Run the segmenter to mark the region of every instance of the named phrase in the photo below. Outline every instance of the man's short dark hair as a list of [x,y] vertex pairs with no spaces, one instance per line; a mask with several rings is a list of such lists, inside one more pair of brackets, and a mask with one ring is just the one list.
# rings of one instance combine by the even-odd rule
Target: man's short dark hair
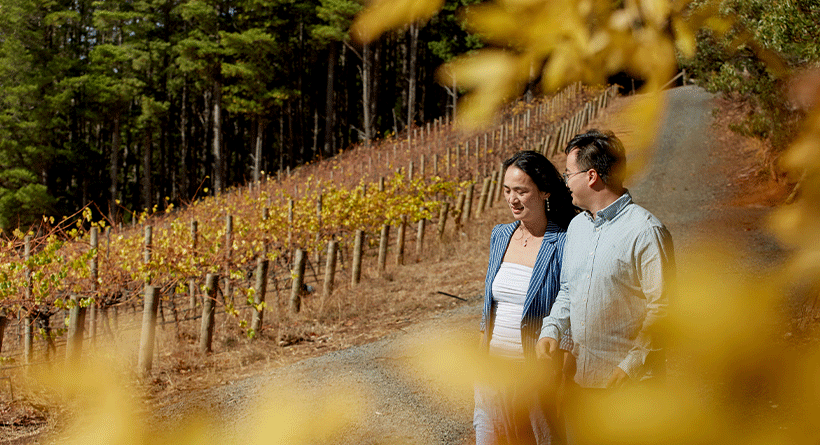
[[591,129],[585,133],[576,135],[568,143],[565,150],[566,155],[577,148],[578,152],[576,158],[579,167],[584,170],[589,169],[594,169],[605,184],[613,186],[621,186],[626,162],[625,151],[622,143],[612,131],[600,131],[596,129]]

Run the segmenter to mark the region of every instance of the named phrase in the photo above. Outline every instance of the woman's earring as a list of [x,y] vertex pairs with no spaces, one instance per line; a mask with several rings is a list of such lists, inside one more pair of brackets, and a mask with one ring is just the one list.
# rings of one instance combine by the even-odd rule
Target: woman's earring
[[550,208],[549,199],[548,197],[545,201],[546,212],[550,212]]

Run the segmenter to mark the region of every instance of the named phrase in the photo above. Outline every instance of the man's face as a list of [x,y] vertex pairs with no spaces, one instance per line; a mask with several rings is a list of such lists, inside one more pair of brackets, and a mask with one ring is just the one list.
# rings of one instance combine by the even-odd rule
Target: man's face
[[578,165],[577,160],[578,149],[573,149],[567,154],[566,167],[564,174],[566,184],[569,189],[572,196],[572,201],[574,205],[582,209],[588,209],[585,202],[590,190],[588,178],[588,169],[583,168]]

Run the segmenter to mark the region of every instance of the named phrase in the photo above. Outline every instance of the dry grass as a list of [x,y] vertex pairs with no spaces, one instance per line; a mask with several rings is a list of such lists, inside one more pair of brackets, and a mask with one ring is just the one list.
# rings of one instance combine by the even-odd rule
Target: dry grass
[[[482,296],[489,244],[489,231],[494,224],[512,220],[506,207],[497,203],[478,219],[471,219],[458,234],[451,227],[445,232],[444,242],[426,241],[424,254],[417,258],[412,244],[407,246],[404,266],[395,266],[395,252],[389,252],[387,269],[382,274],[377,270],[375,257],[371,256],[365,260],[361,282],[355,287],[350,285],[348,271],[343,269],[336,277],[336,288],[331,297],[323,301],[319,293],[304,297],[300,314],[289,313],[286,292],[278,292],[265,314],[266,321],[260,334],[250,340],[234,322],[225,320],[217,325],[213,353],[205,356],[198,354],[198,324],[189,322],[181,327],[180,342],[172,329],[159,330],[157,343],[170,346],[169,350],[160,352],[154,368],[153,379],[147,384],[156,403],[171,403],[187,391],[215,386],[261,373],[272,367],[285,365],[305,358],[370,342],[400,330],[434,313],[465,304],[477,304]],[[468,301],[462,301],[437,292],[455,295]],[[476,312],[476,328],[480,315]]]
[[[169,302],[163,302],[165,323],[158,326],[153,366],[149,379],[135,380],[136,374],[141,316],[141,308],[121,309],[116,317],[112,313],[106,314],[111,331],[105,330],[96,346],[85,349],[124,361],[123,366],[137,384],[135,394],[148,394],[147,407],[171,404],[183,399],[188,392],[226,384],[310,357],[375,341],[434,314],[461,305],[477,305],[482,297],[489,245],[489,232],[493,225],[513,220],[505,205],[496,200],[494,205],[478,218],[471,218],[459,232],[450,223],[441,242],[435,239],[435,226],[427,227],[424,253],[418,257],[415,253],[415,227],[408,227],[404,266],[395,265],[395,247],[392,239],[386,271],[380,273],[377,269],[376,251],[371,248],[364,260],[361,283],[350,286],[349,263],[342,262],[336,276],[334,293],[324,301],[318,291],[303,298],[301,313],[293,314],[288,309],[289,289],[270,289],[262,332],[250,339],[239,321],[250,320],[251,309],[241,309],[237,317],[226,315],[222,306],[218,308],[212,353],[203,355],[199,351],[200,319],[195,318],[175,323]],[[14,402],[6,395],[0,398],[0,409],[22,414],[3,427],[0,440],[12,440],[39,429],[53,431],[55,424],[65,425],[73,410],[65,400],[50,393],[49,383],[30,379],[31,370],[55,370],[63,366],[64,348],[59,345],[49,362],[41,350],[35,358],[42,364],[32,368],[20,367],[5,370],[16,391]],[[180,310],[179,319],[188,318],[193,314]],[[316,277],[323,277],[324,269],[316,270]],[[454,295],[468,301],[462,301],[439,293]],[[478,307],[475,316],[477,329],[480,315]],[[309,281],[317,289],[322,288],[319,283]],[[181,298],[176,304],[180,309],[184,303]],[[28,382],[26,388],[21,390],[22,382]]]

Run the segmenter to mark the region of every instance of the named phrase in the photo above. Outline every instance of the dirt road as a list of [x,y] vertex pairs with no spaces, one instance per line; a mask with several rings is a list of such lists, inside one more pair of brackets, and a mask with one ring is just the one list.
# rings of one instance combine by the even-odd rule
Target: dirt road
[[[408,372],[409,352],[400,345],[421,341],[418,336],[435,328],[476,332],[480,315],[480,296],[475,296],[475,303],[422,322],[405,331],[368,345],[331,353],[276,370],[269,374],[191,395],[190,401],[164,408],[158,415],[169,426],[194,408],[202,409],[216,417],[224,427],[224,437],[213,443],[244,443],[249,441],[247,425],[276,421],[273,416],[290,414],[292,424],[306,423],[318,428],[329,421],[321,416],[326,397],[341,393],[352,385],[362,385],[370,393],[364,402],[350,411],[358,418],[344,430],[343,439],[333,438],[332,443],[383,444],[438,444],[469,443],[472,439],[472,407],[468,395],[456,401],[436,389],[429,375]],[[748,246],[754,253],[746,263],[728,267],[721,273],[732,274],[746,267],[778,261],[780,254],[775,244],[759,228],[766,208],[727,206],[735,190],[736,178],[726,172],[726,164],[737,158],[736,147],[719,146],[711,128],[712,96],[697,87],[684,87],[668,91],[668,111],[657,145],[656,156],[643,177],[629,186],[635,200],[658,216],[672,232],[678,257],[685,257],[702,240],[719,236]],[[255,411],[265,393],[288,385],[299,394],[300,403],[308,403],[306,410],[295,416],[285,401],[273,405],[273,411],[257,420]],[[630,99],[621,97],[613,106],[615,110]],[[608,125],[605,121],[593,124],[602,127]]]

